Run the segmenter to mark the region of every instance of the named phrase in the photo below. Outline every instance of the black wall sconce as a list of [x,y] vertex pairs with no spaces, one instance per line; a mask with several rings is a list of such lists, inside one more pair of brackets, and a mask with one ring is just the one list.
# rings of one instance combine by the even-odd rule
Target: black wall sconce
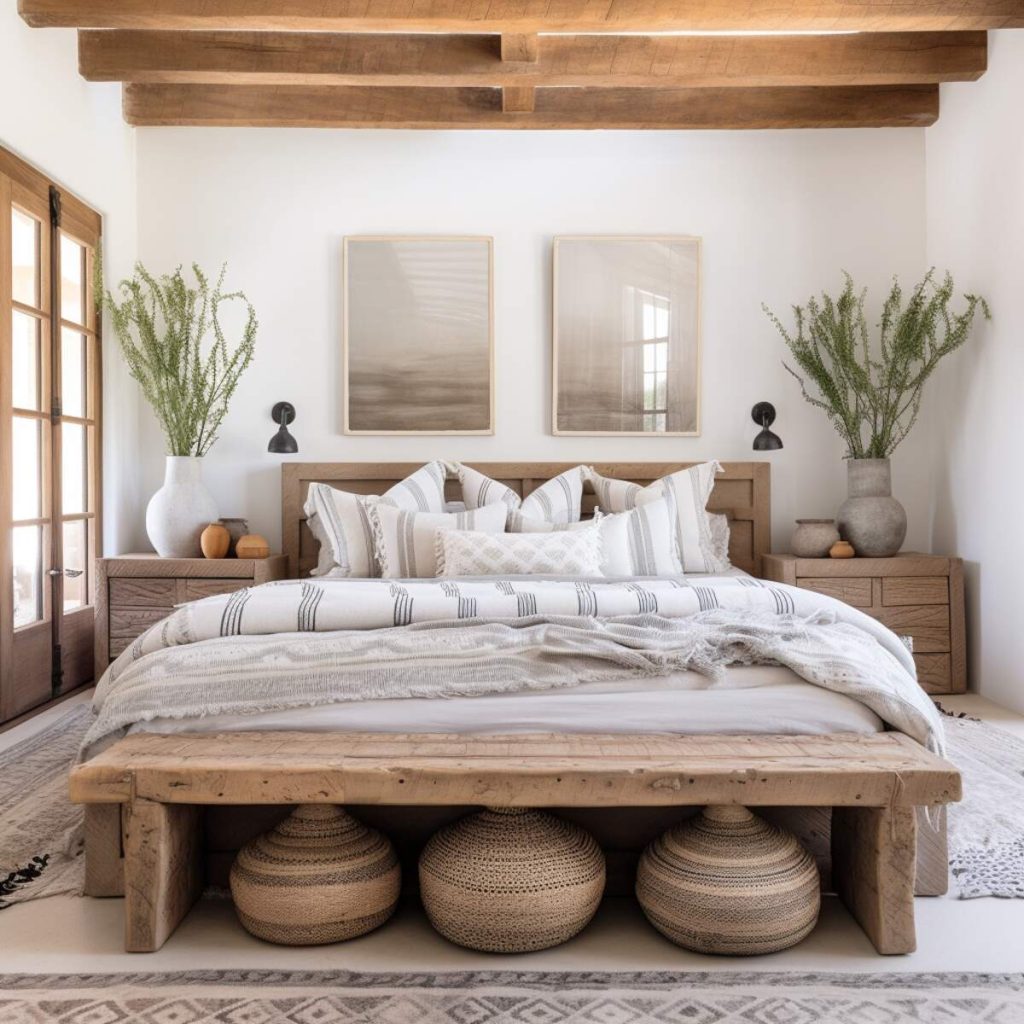
[[770,451],[779,450],[784,447],[781,439],[769,429],[776,418],[776,410],[770,402],[759,402],[752,409],[752,420],[762,428],[755,438],[753,444],[753,451]]
[[267,451],[275,454],[292,454],[298,452],[298,444],[286,427],[294,421],[296,414],[294,406],[287,402],[278,402],[273,406],[272,417],[275,423],[279,424],[279,429],[271,439],[268,445]]

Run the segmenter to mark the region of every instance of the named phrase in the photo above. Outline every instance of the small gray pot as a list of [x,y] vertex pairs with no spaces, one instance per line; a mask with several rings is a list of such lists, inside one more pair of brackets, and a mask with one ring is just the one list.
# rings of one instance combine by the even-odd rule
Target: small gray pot
[[891,494],[891,479],[890,460],[886,459],[853,459],[848,461],[848,497],[839,510],[836,521],[843,538],[850,542],[859,557],[889,557],[898,553],[906,535],[907,521],[905,509]]
[[827,557],[831,548],[841,537],[833,519],[798,519],[791,539],[791,553],[801,558],[822,558]]

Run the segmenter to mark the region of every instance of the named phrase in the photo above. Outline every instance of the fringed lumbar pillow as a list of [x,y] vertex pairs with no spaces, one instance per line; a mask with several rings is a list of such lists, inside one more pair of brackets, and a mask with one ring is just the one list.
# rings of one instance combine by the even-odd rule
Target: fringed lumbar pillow
[[720,545],[716,546],[706,505],[714,485],[715,476],[722,469],[718,461],[709,461],[667,476],[645,487],[630,482],[604,477],[588,466],[586,472],[596,494],[598,507],[606,513],[625,512],[663,498],[668,501],[675,526],[676,540],[683,571],[690,573],[708,573],[724,571],[730,566],[719,557]]
[[376,557],[380,567],[380,575],[385,578],[431,578],[438,575],[437,549],[437,534],[446,530],[463,530],[491,534],[503,533],[509,508],[500,501],[482,508],[453,513],[418,513],[395,508],[379,503],[369,507]]
[[355,494],[320,483],[310,484],[304,509],[308,525],[319,545],[318,565],[311,575],[320,576],[375,577],[381,575],[375,556],[372,527],[368,510],[371,505],[381,502],[392,507],[415,512],[442,513],[446,505],[444,492],[447,467],[441,460],[427,464],[380,496]]
[[420,890],[424,906],[433,927],[450,941],[472,949],[497,952],[526,952],[555,946],[573,937],[589,923],[601,900],[605,882],[605,858],[593,838],[581,828],[542,811],[492,807],[439,830],[426,844],[419,863]]
[[637,871],[636,895],[650,924],[675,943],[695,952],[732,955],[756,955],[782,950],[798,943],[815,927],[820,907],[820,880],[815,862],[793,835],[762,820],[742,806],[712,806],[690,820],[664,833],[644,851]]
[[452,530],[438,532],[436,538],[438,575],[451,577],[544,574],[591,577],[602,575],[603,548],[599,522],[592,522],[583,530],[539,533],[490,534]]
[[400,893],[400,868],[392,843],[378,832],[363,825],[340,807],[329,805],[302,805],[272,830],[242,847],[229,875],[234,905],[243,926],[256,937],[280,944],[301,945],[332,943],[365,934],[384,923],[393,913]]

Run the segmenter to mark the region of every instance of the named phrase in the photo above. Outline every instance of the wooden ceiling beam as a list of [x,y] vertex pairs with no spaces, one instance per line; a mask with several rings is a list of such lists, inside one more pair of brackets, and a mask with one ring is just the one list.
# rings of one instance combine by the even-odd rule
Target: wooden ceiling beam
[[386,87],[174,85],[128,84],[124,86],[124,114],[132,125],[173,125],[444,129],[459,128],[586,129],[741,129],[867,127],[918,127],[933,124],[938,114],[938,86],[711,89],[537,89],[533,112],[504,111],[501,89],[440,87],[426,89]]
[[745,87],[925,84],[976,79],[986,70],[987,38],[985,32],[766,37],[671,37],[587,35],[542,37],[528,36],[403,34],[394,36],[369,34],[152,32],[116,30],[86,30],[79,33],[79,71],[89,80],[158,83],[426,86],[500,86]]
[[629,30],[738,31],[872,31],[981,30],[1024,26],[1024,0],[774,0],[770,3],[729,0],[566,0],[290,0],[274,3],[245,0],[19,0],[19,12],[31,26],[163,29],[238,29],[263,30],[508,32],[569,31],[619,32]]

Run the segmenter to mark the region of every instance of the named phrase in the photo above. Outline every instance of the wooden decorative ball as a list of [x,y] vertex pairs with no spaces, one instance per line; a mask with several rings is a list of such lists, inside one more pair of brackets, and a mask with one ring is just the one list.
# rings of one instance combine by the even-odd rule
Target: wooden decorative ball
[[820,908],[820,881],[815,861],[791,834],[764,821],[742,806],[713,806],[686,822],[665,832],[644,851],[639,866],[635,894],[651,924],[674,943],[695,952],[734,955],[754,955],[778,951],[799,943],[814,927]]
[[206,559],[222,559],[227,556],[231,540],[229,531],[219,523],[210,523],[202,532],[200,539],[201,550]]
[[329,805],[301,805],[275,828],[246,844],[239,852],[230,872],[230,886],[237,914],[244,927],[255,936],[278,944],[305,945],[332,943],[362,935],[384,923],[394,912],[400,892],[400,868],[392,843],[380,833],[363,825],[340,807]]
[[597,910],[605,885],[605,859],[596,842],[585,830],[549,814],[535,810],[490,808],[439,830],[428,842],[419,861],[420,894],[430,922],[438,932],[456,944],[480,951],[523,952],[544,949],[567,941],[587,925]]
[[267,558],[270,553],[269,544],[265,538],[257,534],[247,534],[238,540],[235,548],[237,557],[241,559],[260,559]]

